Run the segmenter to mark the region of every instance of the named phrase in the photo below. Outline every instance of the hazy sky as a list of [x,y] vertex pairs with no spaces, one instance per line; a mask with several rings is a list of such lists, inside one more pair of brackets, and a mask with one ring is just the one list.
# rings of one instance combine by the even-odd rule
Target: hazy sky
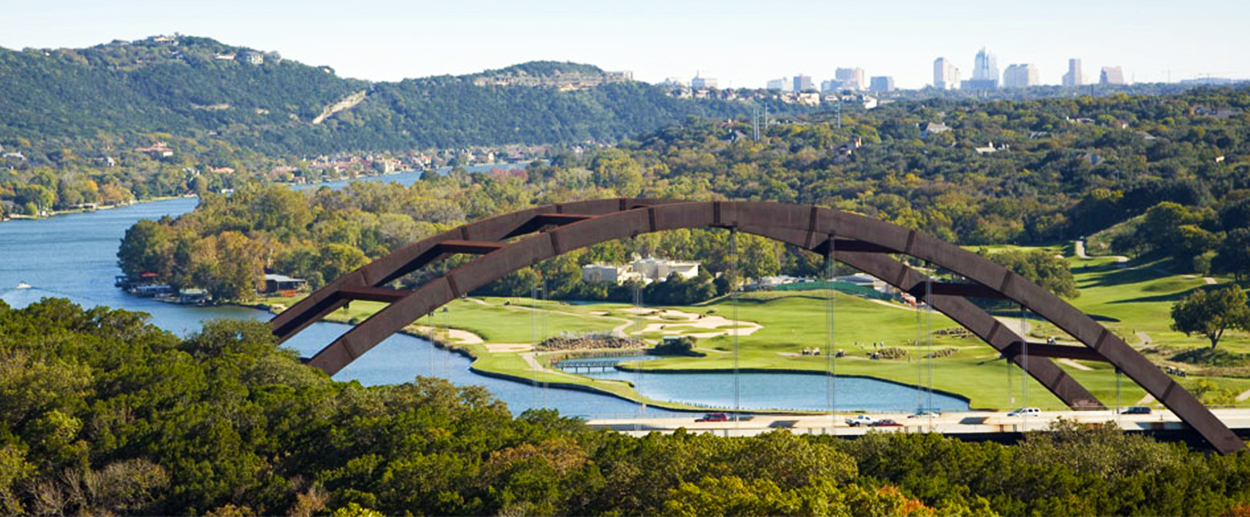
[[225,43],[281,52],[284,57],[312,65],[332,65],[340,76],[379,80],[473,72],[541,59],[591,63],[609,70],[632,70],[638,79],[655,82],[674,75],[687,80],[697,71],[720,80],[721,87],[762,87],[768,79],[808,74],[818,81],[831,77],[836,67],[859,66],[869,75],[892,75],[899,87],[916,88],[932,81],[932,61],[940,55],[953,59],[967,79],[977,50],[984,45],[998,56],[1000,70],[1012,63],[1035,63],[1045,84],[1058,83],[1070,56],[1083,59],[1085,76],[1096,79],[1101,65],[1121,65],[1126,79],[1147,82],[1207,76],[1250,78],[1250,0],[1131,0],[966,1],[962,0],[842,1],[567,0],[545,1],[449,0],[441,1],[357,0],[334,2],[318,0],[112,1],[0,0],[0,47],[81,47],[174,32],[214,38]]

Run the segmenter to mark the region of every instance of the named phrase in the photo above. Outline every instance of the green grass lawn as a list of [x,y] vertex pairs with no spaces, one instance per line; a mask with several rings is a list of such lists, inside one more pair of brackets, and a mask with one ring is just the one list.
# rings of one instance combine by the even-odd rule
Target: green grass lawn
[[[699,305],[668,308],[699,314],[714,314],[764,326],[758,332],[738,337],[739,368],[825,371],[826,357],[801,356],[802,349],[824,348],[831,338],[849,357],[836,359],[837,373],[869,376],[909,384],[926,384],[930,361],[922,358],[925,349],[914,344],[926,331],[958,326],[940,313],[931,314],[898,305],[888,306],[838,292],[832,302],[836,324],[833,337],[826,330],[827,291],[745,293],[739,296],[736,305],[726,297]],[[1068,258],[1082,295],[1069,301],[1133,345],[1139,341],[1137,332],[1145,332],[1162,353],[1150,354],[1151,360],[1163,360],[1180,350],[1206,345],[1203,337],[1188,337],[1169,328],[1171,304],[1193,289],[1207,285],[1202,278],[1169,273],[1159,263],[1118,263],[1111,257],[1075,258],[1071,244],[1032,248],[1013,246],[984,247],[989,251],[1042,249]],[[456,300],[416,324],[472,331],[489,343],[529,343],[565,333],[609,332],[618,327],[635,336],[645,325],[658,323],[683,334],[709,332],[705,329],[682,326],[678,318],[645,319],[629,311],[630,305],[610,303],[583,304],[489,297]],[[993,349],[976,339],[934,336],[931,349],[955,348],[955,354],[932,360],[934,388],[968,397],[975,408],[1003,408],[1025,404],[1022,371],[1013,369],[1008,392],[1008,370]],[[491,353],[482,345],[468,346],[477,358],[474,368],[547,382],[577,383],[641,401],[641,397],[627,383],[594,379],[562,373],[533,372],[520,352]],[[1081,363],[1090,370],[1059,365],[1110,407],[1118,401],[1125,407],[1139,401],[1146,393],[1125,377],[1117,386],[1115,371],[1104,363]],[[699,340],[697,347],[707,356],[673,358],[639,363],[637,368],[669,370],[734,368],[734,340],[729,335]],[[1231,402],[1232,397],[1250,388],[1250,379],[1192,376],[1182,382],[1192,389],[1205,380],[1211,401]],[[376,302],[356,302],[330,316],[334,321],[362,321],[384,305]],[[1040,385],[1029,380],[1027,404],[1059,410],[1063,404]],[[868,360],[874,341],[909,351],[908,358],[898,360]],[[1232,333],[1221,342],[1221,348],[1250,354],[1250,338],[1244,333]],[[1047,336],[1068,337],[1047,323],[1031,320],[1033,337],[1040,340]],[[664,334],[650,331],[641,337],[656,341]],[[263,302],[290,305],[294,300],[268,299]],[[726,323],[717,327],[726,331],[734,326]]]

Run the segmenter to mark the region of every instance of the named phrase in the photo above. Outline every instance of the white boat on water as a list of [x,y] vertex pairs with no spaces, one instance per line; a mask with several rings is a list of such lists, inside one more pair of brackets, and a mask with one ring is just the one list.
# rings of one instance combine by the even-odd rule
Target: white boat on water
[[31,285],[25,282],[19,282],[16,287],[16,289],[31,289],[32,287]]

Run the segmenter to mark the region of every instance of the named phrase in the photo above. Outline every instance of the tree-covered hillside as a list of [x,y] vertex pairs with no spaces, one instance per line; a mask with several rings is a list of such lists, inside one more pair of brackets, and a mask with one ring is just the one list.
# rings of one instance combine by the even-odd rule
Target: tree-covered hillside
[[[751,110],[746,103],[669,98],[662,89],[643,83],[617,83],[581,91],[561,91],[549,88],[511,88],[473,85],[474,76],[412,79],[396,83],[376,83],[337,77],[329,67],[314,67],[203,38],[181,37],[112,43],[84,49],[0,51],[0,144],[10,148],[50,148],[44,142],[96,141],[103,137],[122,139],[132,146],[149,144],[143,135],[156,132],[221,141],[278,155],[299,155],[340,151],[415,149],[518,143],[554,144],[590,140],[612,140],[694,116],[713,117],[741,116]],[[541,74],[569,71],[585,74],[603,73],[593,66],[539,62],[488,72]],[[317,124],[312,123],[325,108],[361,90],[367,94],[362,102]]]
[[[899,103],[870,111],[843,115],[841,126],[826,114],[766,127],[759,142],[742,136],[748,124],[689,121],[582,155],[562,154],[521,171],[430,176],[408,187],[360,183],[346,189],[298,193],[254,185],[242,186],[229,197],[209,195],[195,211],[176,220],[140,223],[125,238],[119,260],[128,275],[155,272],[172,285],[206,287],[223,297],[251,296],[263,269],[308,278],[319,284],[407,244],[462,223],[543,204],[613,196],[701,199],[746,199],[822,205],[858,212],[966,245],[1035,244],[1077,239],[1117,225],[1123,233],[1106,252],[1166,257],[1179,272],[1250,274],[1250,119],[1243,113],[1223,118],[1204,114],[1209,108],[1250,109],[1250,89],[1224,89],[1171,96],[1120,96],[1023,102]],[[713,272],[725,272],[725,239],[714,232],[694,231],[631,240],[625,249],[617,244],[565,255],[538,267],[558,287],[552,296],[580,299],[613,298],[612,293],[581,289],[578,266],[591,262],[619,262],[634,252],[700,260]],[[760,239],[742,266],[749,277],[783,274],[806,276],[817,272],[808,254]],[[514,289],[494,294],[524,293],[539,276],[525,270],[512,278]],[[1054,291],[1072,295],[1071,288],[1053,285]],[[233,267],[249,263],[243,275]]]

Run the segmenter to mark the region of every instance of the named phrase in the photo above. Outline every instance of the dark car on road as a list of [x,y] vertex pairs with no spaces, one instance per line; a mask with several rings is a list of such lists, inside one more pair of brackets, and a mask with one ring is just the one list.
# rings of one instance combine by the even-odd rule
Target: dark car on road
[[898,422],[891,419],[883,419],[877,421],[870,424],[871,427],[901,427],[904,425]]
[[1151,408],[1146,406],[1132,406],[1121,411],[1121,414],[1134,415],[1147,415],[1151,414]]

